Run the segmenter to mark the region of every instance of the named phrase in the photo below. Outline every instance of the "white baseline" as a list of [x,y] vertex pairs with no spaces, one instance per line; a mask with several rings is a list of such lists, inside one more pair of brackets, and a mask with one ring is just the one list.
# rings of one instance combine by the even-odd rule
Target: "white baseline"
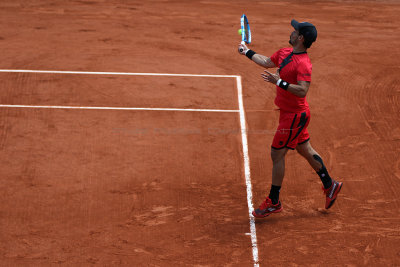
[[72,74],[95,75],[116,75],[139,76],[162,76],[185,77],[204,77],[227,78],[235,78],[238,76],[236,75],[218,75],[196,74],[181,74],[159,73],[141,73],[119,72],[100,72],[78,71],[65,71],[43,70],[22,70],[4,69],[0,69],[0,72],[7,73],[37,73],[60,74]]
[[14,105],[0,104],[0,107],[15,108],[32,108],[55,109],[76,109],[99,110],[134,110],[138,111],[142,110],[147,111],[181,111],[204,112],[219,112],[238,113],[241,111],[237,110],[229,110],[207,109],[194,109],[172,108],[156,108],[122,107],[108,107],[74,106],[56,106],[34,105]]

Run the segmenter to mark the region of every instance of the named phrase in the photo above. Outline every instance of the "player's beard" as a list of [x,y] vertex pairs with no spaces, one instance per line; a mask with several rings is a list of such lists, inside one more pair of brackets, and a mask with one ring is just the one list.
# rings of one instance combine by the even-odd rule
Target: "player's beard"
[[290,36],[289,43],[292,47],[293,46],[297,43],[297,38],[293,40],[292,41],[292,36]]
[[289,38],[289,44],[293,46],[294,46],[294,42],[292,40],[292,33]]
[[289,43],[292,47],[293,46],[296,44],[296,39],[298,38],[294,38],[294,41],[293,39],[292,41],[294,32],[292,32],[289,37]]

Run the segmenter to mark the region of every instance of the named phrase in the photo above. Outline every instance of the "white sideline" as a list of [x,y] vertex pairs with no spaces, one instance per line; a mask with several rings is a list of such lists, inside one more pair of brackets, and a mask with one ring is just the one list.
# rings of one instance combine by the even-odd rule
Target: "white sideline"
[[255,220],[252,214],[253,209],[252,196],[252,188],[250,170],[250,161],[248,151],[248,144],[246,124],[243,100],[241,76],[235,75],[214,75],[192,74],[180,74],[158,73],[138,73],[116,72],[98,72],[76,71],[60,71],[38,70],[14,70],[0,69],[0,72],[7,73],[38,73],[61,74],[75,74],[98,75],[119,75],[142,76],[162,76],[185,77],[204,77],[227,78],[236,78],[238,94],[238,100],[239,110],[198,109],[189,109],[167,108],[147,108],[101,107],[90,107],[68,106],[52,106],[16,105],[0,105],[0,107],[19,108],[43,108],[66,109],[72,109],[123,110],[147,110],[170,111],[192,111],[215,112],[226,112],[239,113],[241,130],[244,164],[244,168],[247,196],[247,200],[250,224],[250,232],[254,265],[254,266],[259,267],[258,249],[256,231]]
[[247,133],[246,124],[243,101],[242,90],[241,76],[236,76],[238,95],[239,111],[242,137],[242,141],[244,162],[244,168],[246,184],[247,192],[247,201],[249,214],[250,224],[250,232],[252,247],[253,258],[254,262],[254,266],[259,266],[257,239],[256,233],[255,220],[252,214],[253,209],[252,194],[252,188],[250,170],[250,163],[248,151]]

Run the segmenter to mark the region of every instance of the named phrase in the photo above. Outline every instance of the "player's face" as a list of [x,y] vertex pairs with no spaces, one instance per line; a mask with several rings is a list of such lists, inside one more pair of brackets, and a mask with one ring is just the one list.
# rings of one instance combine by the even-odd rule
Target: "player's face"
[[299,32],[295,30],[296,31],[294,31],[291,33],[289,42],[293,47],[299,40],[298,41],[299,33]]

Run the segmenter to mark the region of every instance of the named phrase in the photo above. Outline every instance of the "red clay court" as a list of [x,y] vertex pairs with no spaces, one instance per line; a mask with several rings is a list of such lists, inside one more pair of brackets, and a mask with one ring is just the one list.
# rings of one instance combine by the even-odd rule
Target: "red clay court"
[[[2,51],[0,70],[0,190],[0,266],[7,266],[390,266],[400,266],[400,127],[399,46],[400,4],[396,1],[287,1],[255,1],[250,4],[237,1],[154,1],[91,0],[73,1],[7,1],[0,2],[0,44]],[[261,80],[262,70],[237,53],[239,19],[244,12],[249,18],[253,35],[252,49],[267,56],[286,45],[291,31],[290,20],[312,21],[318,29],[318,39],[309,51],[313,67],[313,79],[307,98],[311,108],[312,118],[309,127],[313,146],[321,153],[332,176],[345,182],[335,206],[325,211],[320,180],[305,160],[291,150],[286,158],[286,173],[281,195],[284,211],[257,222],[249,214],[262,200],[269,189],[272,165],[269,154],[279,115],[273,103],[275,89]]]

